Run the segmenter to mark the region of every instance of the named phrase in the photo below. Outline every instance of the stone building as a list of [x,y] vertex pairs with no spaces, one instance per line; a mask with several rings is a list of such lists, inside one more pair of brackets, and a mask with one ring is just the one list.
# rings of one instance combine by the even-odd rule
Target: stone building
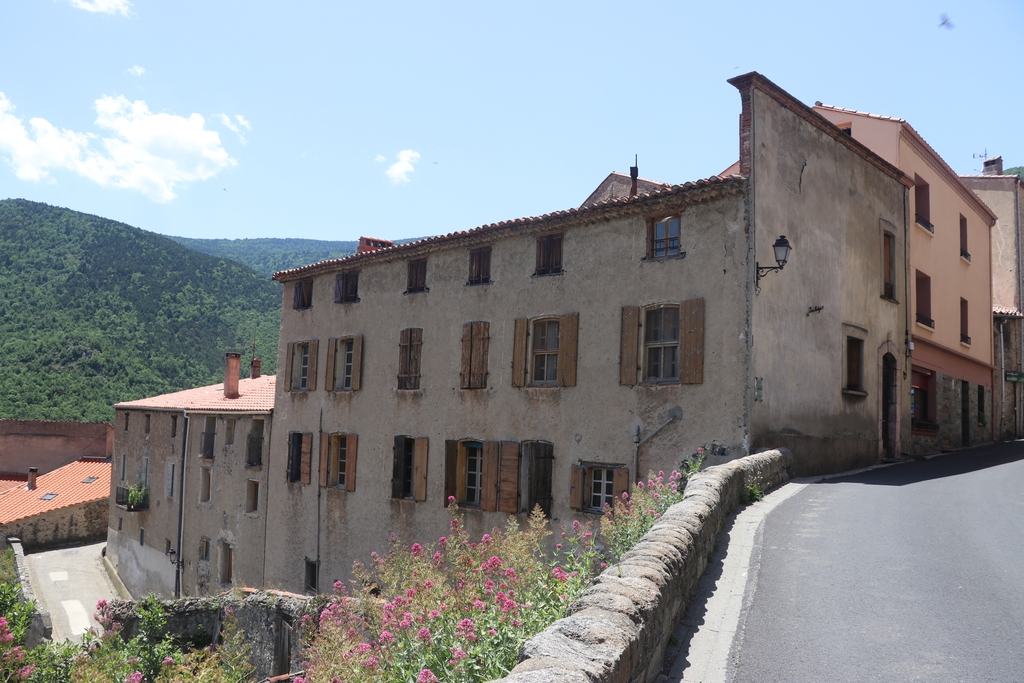
[[0,419],[0,476],[16,474],[26,477],[30,467],[35,467],[38,474],[44,474],[82,458],[110,458],[113,446],[113,426],[106,422],[91,422]]
[[[892,296],[911,302],[910,338],[912,353],[910,372],[912,403],[912,453],[925,454],[993,441],[994,435],[993,417],[992,258],[991,229],[997,217],[907,121],[818,103],[814,109],[847,134],[902,170],[912,182],[910,197],[910,255],[906,289],[895,285]],[[897,270],[905,263],[893,259],[890,267]]]
[[708,446],[716,463],[779,443],[795,451],[799,473],[834,471],[898,456],[909,442],[908,307],[907,257],[909,179],[901,171],[756,72],[731,80],[741,95],[739,174],[624,193],[622,177],[612,177],[581,207],[382,248],[275,274],[284,287],[275,416],[267,478],[269,489],[264,585],[312,592],[349,573],[352,562],[386,548],[390,532],[408,541],[437,539],[447,527],[446,501],[454,497],[466,511],[469,532],[478,535],[538,505],[556,522],[597,517],[608,502],[649,470],[670,470],[700,446]]
[[135,597],[152,591],[165,597],[218,593],[234,585],[259,586],[264,584],[263,565],[267,511],[267,454],[272,422],[275,376],[260,376],[258,359],[249,379],[239,379],[240,354],[228,353],[224,383],[144,399],[116,404],[113,465],[106,553],[126,587]]

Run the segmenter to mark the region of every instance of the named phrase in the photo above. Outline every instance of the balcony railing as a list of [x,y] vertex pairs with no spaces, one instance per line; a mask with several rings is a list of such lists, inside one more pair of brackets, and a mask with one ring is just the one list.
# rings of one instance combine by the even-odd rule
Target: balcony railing
[[933,319],[921,313],[916,313],[916,321],[919,323],[928,327],[934,328],[934,323]]
[[262,456],[264,443],[264,439],[250,434],[247,441],[246,460],[246,466],[253,467],[262,467]]
[[915,214],[915,219],[918,225],[919,225],[930,232],[934,233],[934,225],[925,218],[919,214]]
[[961,342],[965,344],[970,345],[971,343],[971,338],[968,334],[961,333],[960,338]]
[[969,252],[965,249],[961,247],[960,252],[961,257],[965,259],[969,262],[971,261],[971,256]]
[[203,458],[212,459],[214,458],[214,448],[216,432],[202,432],[201,436],[200,453]]
[[115,492],[115,505],[130,512],[137,511],[149,510],[149,488],[141,486],[127,486],[117,485]]

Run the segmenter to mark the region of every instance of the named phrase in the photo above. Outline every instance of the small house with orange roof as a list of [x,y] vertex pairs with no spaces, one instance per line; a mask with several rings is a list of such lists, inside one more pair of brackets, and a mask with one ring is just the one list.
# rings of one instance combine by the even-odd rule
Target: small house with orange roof
[[224,383],[116,404],[113,469],[108,508],[107,556],[132,595],[154,592],[166,597],[218,593],[235,585],[262,586],[267,484],[266,462],[274,407],[275,376],[261,376],[259,359],[253,361],[249,378],[240,378],[241,354],[227,353]]
[[5,480],[0,495],[0,536],[20,538],[26,549],[33,550],[69,544],[101,541],[105,538],[108,518],[111,462],[104,458],[84,458],[43,474],[38,474],[35,467],[31,468],[25,480],[16,482]]

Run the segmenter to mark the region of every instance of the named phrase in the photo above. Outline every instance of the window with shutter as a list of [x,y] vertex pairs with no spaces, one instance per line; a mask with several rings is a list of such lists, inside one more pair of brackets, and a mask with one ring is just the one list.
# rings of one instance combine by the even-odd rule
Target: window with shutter
[[523,450],[526,457],[527,481],[527,497],[523,512],[529,514],[535,507],[540,506],[546,517],[550,517],[552,513],[552,501],[553,444],[548,442],[533,441],[523,443]]
[[703,384],[704,325],[705,303],[703,297],[683,301],[680,307],[680,333],[681,339],[680,382],[684,384]]
[[636,384],[638,364],[639,327],[640,323],[640,306],[623,306],[621,310],[620,366],[620,385],[632,386]]
[[398,389],[420,389],[420,365],[422,341],[422,328],[408,328],[401,331],[400,339],[400,357],[398,381]]
[[470,251],[470,270],[467,285],[471,286],[476,285],[489,284],[491,281],[490,276],[491,246],[474,249]]
[[556,275],[562,273],[562,255],[563,233],[537,237],[537,254],[535,275],[539,276],[546,275]]
[[415,438],[404,436],[395,436],[392,485],[392,497],[400,499],[410,499],[421,502],[426,500],[428,438]]
[[334,339],[329,340],[326,379],[328,391],[352,391],[358,388],[356,382],[359,374],[356,369],[359,361],[357,352],[361,353],[361,334],[357,337]]
[[293,298],[293,308],[298,310],[310,308],[312,304],[313,281],[311,278],[297,281],[294,283]]
[[478,321],[463,324],[462,353],[462,358],[460,374],[460,386],[464,389],[471,389],[486,388],[488,372],[487,367],[489,339],[489,322]]
[[427,258],[423,258],[408,261],[408,277],[406,294],[412,293],[429,291],[426,284]]
[[347,303],[359,301],[358,294],[358,271],[350,271],[341,273],[336,276],[335,291],[335,303]]
[[322,470],[321,477],[321,485],[347,491],[355,491],[355,468],[357,444],[357,435],[353,434],[333,433],[325,435],[321,455]]

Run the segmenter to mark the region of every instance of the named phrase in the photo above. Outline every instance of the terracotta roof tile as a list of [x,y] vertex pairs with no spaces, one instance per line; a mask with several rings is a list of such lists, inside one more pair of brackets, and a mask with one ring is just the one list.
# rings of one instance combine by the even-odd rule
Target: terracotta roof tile
[[255,379],[239,379],[239,397],[235,399],[225,398],[223,394],[223,383],[176,392],[138,400],[118,403],[114,408],[143,408],[173,410],[185,410],[227,412],[270,412],[274,409],[275,376],[262,376]]
[[875,114],[868,112],[850,109],[832,105],[825,104],[819,101],[817,101],[814,106],[839,112],[848,113],[883,120],[887,120],[902,123],[906,123],[905,120],[897,117]]
[[994,305],[993,306],[993,315],[1009,317],[1024,317],[1021,312],[1016,308]]
[[666,184],[663,188],[647,192],[640,192],[635,196],[609,199],[589,206],[558,211],[538,216],[518,218],[485,225],[470,229],[425,238],[401,244],[276,272],[272,278],[282,282],[297,279],[303,275],[329,269],[339,268],[368,259],[374,259],[418,250],[425,246],[439,245],[455,239],[516,228],[523,228],[569,218],[584,217],[590,214],[599,216],[608,211],[642,204],[658,198],[691,195],[699,198],[709,191],[725,190],[731,187],[740,188],[746,181],[746,177],[739,175],[717,176],[675,185]]
[[[0,496],[0,525],[54,510],[95,500],[110,498],[111,464],[108,460],[84,459],[69,464],[45,474],[38,475],[35,489],[28,489],[24,482]],[[92,477],[96,478],[90,483],[83,482]],[[57,494],[49,499],[44,499],[50,494]]]

